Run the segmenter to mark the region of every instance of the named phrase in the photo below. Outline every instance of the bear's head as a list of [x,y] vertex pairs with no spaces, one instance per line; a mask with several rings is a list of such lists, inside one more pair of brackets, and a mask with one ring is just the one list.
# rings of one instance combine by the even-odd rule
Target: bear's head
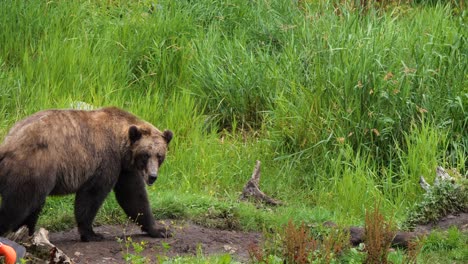
[[168,145],[172,139],[173,135],[172,131],[168,130],[161,132],[153,127],[139,126],[131,125],[128,131],[128,134],[130,143],[131,161],[132,168],[140,173],[148,185],[152,185],[156,180],[158,176],[158,170],[164,161],[166,154]]

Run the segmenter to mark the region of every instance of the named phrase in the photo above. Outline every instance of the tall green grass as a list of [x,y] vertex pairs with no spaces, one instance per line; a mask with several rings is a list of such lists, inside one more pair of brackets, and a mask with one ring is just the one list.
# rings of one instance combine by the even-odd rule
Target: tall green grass
[[169,128],[176,132],[167,161],[162,170],[163,176],[155,189],[150,189],[152,199],[157,200],[160,187],[174,195],[185,194],[230,202],[236,200],[257,159],[262,160],[262,187],[265,192],[287,202],[290,209],[278,209],[283,216],[294,217],[315,207],[327,211],[326,215],[344,222],[358,222],[364,217],[364,209],[380,198],[386,211],[399,215],[420,197],[419,176],[433,177],[436,164],[455,169],[463,175],[467,174],[468,138],[468,87],[466,11],[457,9],[451,4],[408,4],[360,12],[334,1],[183,1],[1,1],[0,6],[0,135],[4,135],[13,122],[44,108],[68,108],[73,101],[84,101],[96,106],[115,105],[131,111],[161,128]]

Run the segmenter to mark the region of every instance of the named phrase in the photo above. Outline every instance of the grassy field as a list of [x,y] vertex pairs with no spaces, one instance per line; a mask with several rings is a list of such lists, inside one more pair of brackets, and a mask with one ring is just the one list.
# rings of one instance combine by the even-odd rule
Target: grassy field
[[[418,183],[421,174],[432,183],[437,164],[450,169],[451,175],[468,175],[468,75],[467,14],[462,1],[432,1],[362,9],[352,4],[360,1],[262,1],[168,1],[6,1],[0,2],[0,139],[5,135],[14,122],[39,110],[50,108],[69,108],[72,102],[81,101],[97,106],[119,106],[151,122],[159,128],[173,130],[175,136],[158,184],[149,190],[154,210],[158,218],[185,218],[220,226],[231,223],[242,229],[251,230],[280,226],[290,219],[311,223],[332,220],[344,225],[364,223],[365,210],[379,200],[384,213],[403,222],[409,207],[420,200],[423,192]],[[286,202],[287,206],[266,210],[237,201],[243,186],[250,177],[256,160],[262,160],[262,189],[269,195]],[[41,220],[42,225],[57,229],[73,225],[72,197],[49,199]],[[113,197],[109,197],[98,217],[98,222],[106,223],[124,218]],[[207,218],[225,220],[209,222]]]

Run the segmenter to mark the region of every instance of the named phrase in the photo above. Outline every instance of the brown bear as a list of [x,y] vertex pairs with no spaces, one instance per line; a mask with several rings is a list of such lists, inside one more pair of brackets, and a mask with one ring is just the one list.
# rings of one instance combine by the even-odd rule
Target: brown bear
[[145,184],[152,185],[157,178],[159,169],[165,158],[168,145],[174,135],[169,129],[162,132],[149,123],[140,119],[132,114],[114,107],[109,107],[91,111],[81,110],[45,110],[32,115],[16,123],[11,129],[0,146],[0,194],[1,198],[0,217],[0,236],[10,231],[14,231],[24,225],[28,226],[30,235],[33,233],[40,213],[48,195],[57,195],[76,194],[74,206],[77,225],[82,241],[100,241],[103,237],[93,231],[92,224],[99,208],[109,193],[113,189],[118,202],[128,216],[139,224],[144,232],[153,237],[166,237],[166,229],[157,227],[148,200]]

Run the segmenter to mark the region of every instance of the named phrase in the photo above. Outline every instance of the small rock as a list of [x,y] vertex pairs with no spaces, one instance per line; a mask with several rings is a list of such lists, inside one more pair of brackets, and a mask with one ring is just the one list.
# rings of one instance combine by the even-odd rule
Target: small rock
[[223,247],[225,251],[229,252],[231,254],[236,253],[238,249],[235,247],[228,245],[224,245]]

